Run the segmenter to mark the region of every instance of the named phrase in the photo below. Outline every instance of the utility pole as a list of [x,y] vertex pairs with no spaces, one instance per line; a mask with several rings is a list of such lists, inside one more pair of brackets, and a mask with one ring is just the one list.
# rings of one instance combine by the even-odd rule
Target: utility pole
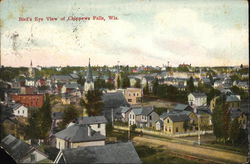
[[113,107],[111,110],[111,114],[112,126],[113,128],[114,124],[113,121],[114,121],[113,114]]
[[200,145],[200,115],[198,113],[197,117],[198,115],[198,145]]

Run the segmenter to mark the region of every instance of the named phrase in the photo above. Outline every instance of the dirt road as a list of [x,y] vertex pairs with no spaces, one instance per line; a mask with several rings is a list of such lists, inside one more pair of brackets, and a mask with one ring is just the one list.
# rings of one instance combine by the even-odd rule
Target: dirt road
[[218,162],[233,163],[242,163],[246,162],[246,156],[241,155],[236,153],[231,152],[219,151],[221,150],[207,148],[196,146],[188,145],[177,143],[159,140],[157,139],[145,137],[136,137],[132,140],[135,142],[139,144],[149,144],[150,142],[150,145],[161,146],[167,149],[170,149],[179,152],[183,152],[183,153],[195,156],[203,157],[209,159],[213,159],[213,160]]

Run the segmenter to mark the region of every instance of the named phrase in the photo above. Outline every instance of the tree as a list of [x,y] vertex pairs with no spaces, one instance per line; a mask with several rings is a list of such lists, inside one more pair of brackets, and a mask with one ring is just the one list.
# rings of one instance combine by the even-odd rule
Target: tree
[[52,121],[51,114],[51,109],[50,98],[48,94],[45,95],[45,100],[43,105],[39,110],[40,116],[39,121],[40,119],[40,124],[41,138],[43,139],[47,137],[49,132],[51,128]]
[[85,79],[82,73],[81,75],[79,72],[78,77],[80,78],[77,79],[77,83],[81,85],[84,85],[85,81]]
[[116,81],[117,83],[117,88],[121,88],[121,80],[119,74],[116,80],[118,81]]
[[150,94],[149,93],[149,85],[147,80],[145,87],[144,86],[143,91],[144,95]]
[[136,79],[135,88],[141,88],[141,83],[140,79]]
[[225,97],[219,97],[216,102],[214,111],[212,115],[212,119],[214,135],[215,135],[217,140],[221,140],[225,143],[229,136],[229,126],[230,120],[228,106],[229,105],[225,104]]
[[28,138],[33,139],[44,139],[49,136],[48,135],[51,129],[52,120],[51,115],[51,109],[50,98],[48,94],[46,94],[44,103],[42,107],[36,110],[32,111],[30,116],[28,120],[28,125],[24,128],[26,132]]
[[189,92],[194,92],[195,90],[194,84],[194,80],[192,76],[191,76],[187,83],[187,88]]
[[156,95],[157,95],[157,92],[159,84],[157,77],[153,82],[153,94]]
[[123,89],[130,87],[130,81],[127,74],[121,74],[123,75],[122,80],[122,88],[125,88]]
[[102,92],[98,90],[94,90],[92,91],[88,91],[87,96],[86,94],[86,99],[83,99],[81,103],[81,105],[85,108],[86,108],[88,116],[93,116],[100,115],[101,113],[101,108],[103,107],[103,103],[101,98],[102,94]]
[[66,127],[66,125],[78,118],[79,114],[75,107],[71,105],[69,107],[64,110],[62,122],[60,122],[59,127],[62,129]]
[[240,125],[237,118],[236,118],[232,121],[231,121],[230,125],[229,136],[231,141],[234,146],[235,144],[238,140],[240,133]]

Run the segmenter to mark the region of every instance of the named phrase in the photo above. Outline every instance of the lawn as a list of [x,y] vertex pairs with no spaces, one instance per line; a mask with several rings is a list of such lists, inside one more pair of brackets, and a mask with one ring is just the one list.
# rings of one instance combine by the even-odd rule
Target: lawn
[[160,148],[151,147],[143,145],[135,145],[135,148],[140,158],[143,163],[144,164],[154,163],[165,164],[171,163],[172,164],[183,164],[181,163],[190,164],[195,164],[198,163],[194,161],[181,158],[179,158],[170,154],[170,153],[165,150],[164,150]]

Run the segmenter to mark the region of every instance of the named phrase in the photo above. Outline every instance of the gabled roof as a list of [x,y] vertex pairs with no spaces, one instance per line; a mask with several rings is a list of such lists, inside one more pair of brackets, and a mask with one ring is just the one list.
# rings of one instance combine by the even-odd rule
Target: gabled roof
[[57,80],[71,80],[72,79],[71,76],[67,75],[54,75],[50,78]]
[[0,146],[4,148],[7,153],[17,162],[18,162],[28,155],[29,151],[30,153],[34,148],[30,145],[18,139],[10,134],[3,139],[2,140]]
[[11,106],[11,107],[13,111],[16,110],[22,106],[24,105],[17,103],[16,103]]
[[192,108],[188,105],[186,104],[176,104],[176,107],[175,105],[174,110],[187,110],[188,108]]
[[174,122],[182,122],[190,120],[190,118],[185,114],[171,114],[169,115],[165,118],[169,118]]
[[127,163],[125,164],[131,163],[129,164],[136,163],[141,163],[141,161],[132,143],[128,142],[129,143],[121,143],[109,144],[102,146],[96,146],[82,147],[71,149],[66,149],[62,150],[62,152],[63,158],[65,163],[83,163],[81,162],[88,163]]
[[113,109],[117,108],[121,106],[130,106],[126,100],[122,92],[114,92],[112,93],[106,93],[102,95],[102,100],[104,104],[104,108],[113,108]]
[[228,95],[226,98],[226,102],[239,102],[240,101],[240,97],[237,95]]
[[194,93],[189,93],[192,94],[195,98],[206,97],[206,94],[205,93],[197,92],[192,92]]
[[93,116],[89,117],[82,117],[78,118],[78,123],[81,124],[87,124],[88,125],[102,123],[107,123],[107,121],[105,117],[103,116]]
[[125,107],[123,106],[119,107],[121,108],[121,113],[125,113],[129,111],[131,108],[130,107],[126,107],[125,105]]
[[79,84],[75,83],[71,83],[63,85],[67,88],[76,89],[81,87]]
[[145,79],[150,82],[154,80],[156,78],[152,76],[144,76]]
[[143,115],[147,116],[148,115],[154,111],[154,108],[151,106],[143,107],[145,106],[141,107],[133,107],[132,110],[135,114],[136,115]]
[[[101,140],[105,140],[106,137],[100,134],[100,133],[93,130],[87,125],[85,124],[75,124],[55,134],[56,137],[58,138],[72,142],[83,142],[92,141]],[[92,135],[89,135],[90,134]]]
[[76,74],[69,74],[69,76],[73,79],[78,79],[80,77]]

